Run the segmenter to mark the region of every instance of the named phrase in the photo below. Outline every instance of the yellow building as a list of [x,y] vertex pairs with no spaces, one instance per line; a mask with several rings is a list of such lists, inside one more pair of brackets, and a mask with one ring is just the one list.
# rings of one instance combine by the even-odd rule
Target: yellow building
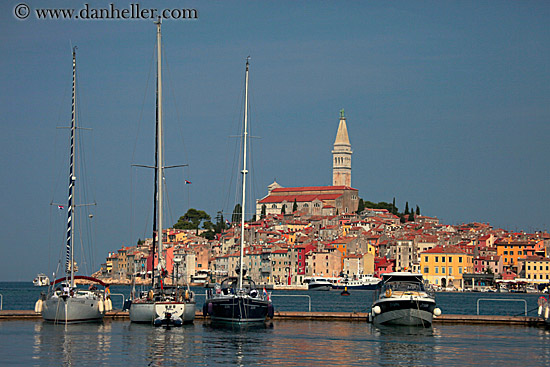
[[464,287],[463,276],[464,273],[471,273],[473,270],[473,255],[466,253],[456,246],[437,246],[429,250],[425,251],[420,254],[420,269],[425,280],[434,285],[440,286],[444,288],[449,287],[455,287],[461,289]]
[[524,259],[519,260],[522,266],[522,270],[521,274],[522,278],[523,278],[535,281],[548,283],[550,276],[550,259],[538,256],[528,256]]
[[497,250],[497,255],[502,257],[503,261],[504,268],[513,268],[512,271],[518,272],[517,266],[519,261],[529,255],[533,255],[535,250],[536,242],[526,241],[520,241],[507,238],[495,242]]

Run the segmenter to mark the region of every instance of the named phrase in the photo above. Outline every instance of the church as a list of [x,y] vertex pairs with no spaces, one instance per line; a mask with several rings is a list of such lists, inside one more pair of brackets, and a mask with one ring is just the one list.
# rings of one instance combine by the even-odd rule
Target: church
[[343,109],[340,113],[340,120],[332,152],[332,161],[333,173],[332,186],[316,186],[284,188],[275,181],[268,188],[268,195],[256,201],[256,216],[260,217],[263,212],[267,215],[272,214],[291,213],[296,202],[297,212],[304,214],[325,216],[356,212],[359,201],[358,190],[351,187],[351,160],[352,152],[347,129],[346,120]]

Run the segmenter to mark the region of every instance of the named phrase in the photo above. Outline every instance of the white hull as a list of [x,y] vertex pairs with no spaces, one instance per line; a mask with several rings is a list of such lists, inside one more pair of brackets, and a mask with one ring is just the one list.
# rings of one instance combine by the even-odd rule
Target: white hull
[[433,315],[431,312],[415,309],[401,309],[397,310],[389,311],[374,316],[373,321],[374,324],[387,324],[394,325],[417,326],[428,326],[432,324],[433,319]]
[[42,316],[44,320],[59,323],[70,323],[93,322],[101,321],[105,314],[100,309],[100,300],[91,298],[81,297],[56,297],[52,297],[44,301],[42,308]]
[[175,317],[180,317],[184,323],[190,323],[194,321],[195,315],[195,303],[193,302],[133,302],[130,307],[129,311],[130,321],[137,323],[150,323],[152,324],[157,317],[164,317],[165,312],[169,312]]

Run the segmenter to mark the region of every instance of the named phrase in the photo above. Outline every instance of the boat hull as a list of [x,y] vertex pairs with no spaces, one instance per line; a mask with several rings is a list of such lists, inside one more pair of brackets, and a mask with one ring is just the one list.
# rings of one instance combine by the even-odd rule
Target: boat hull
[[356,285],[351,284],[345,285],[347,284],[338,283],[340,284],[335,284],[331,287],[334,289],[339,289],[337,290],[348,288],[346,289],[353,290],[375,290],[377,287],[377,283]]
[[100,311],[99,299],[95,299],[72,297],[53,297],[44,301],[42,311],[42,316],[45,321],[60,323],[73,323],[96,322],[103,321],[104,313]]
[[233,295],[226,296],[207,299],[205,304],[206,312],[210,317],[212,321],[220,322],[243,323],[255,323],[264,322],[270,312],[270,301],[243,296]]
[[132,302],[129,309],[129,313],[130,321],[136,323],[146,323],[153,324],[155,320],[160,317],[164,317],[166,312],[169,312],[173,315],[181,318],[183,323],[190,323],[194,322],[196,305],[195,302]]
[[332,289],[332,285],[330,284],[309,284],[308,286],[308,290],[321,291],[329,291]]
[[375,306],[380,307],[380,314],[373,313],[373,323],[376,324],[397,325],[414,326],[428,326],[432,324],[433,318],[433,313],[436,306],[435,301],[431,299],[388,299],[373,303],[373,310]]

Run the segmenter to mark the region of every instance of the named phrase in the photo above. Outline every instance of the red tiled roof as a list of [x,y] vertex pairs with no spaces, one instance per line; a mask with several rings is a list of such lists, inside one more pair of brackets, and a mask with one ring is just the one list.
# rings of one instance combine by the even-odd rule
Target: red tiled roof
[[334,200],[343,195],[340,194],[321,194],[317,195],[314,194],[310,195],[283,195],[277,196],[271,195],[257,202],[260,203],[280,203],[286,201],[290,203],[295,201],[298,202],[311,202],[317,199],[322,201],[325,200]]
[[277,188],[271,191],[274,192],[285,192],[306,191],[320,191],[341,190],[352,190],[357,191],[359,190],[346,186],[314,186],[310,187],[297,187],[281,188]]

